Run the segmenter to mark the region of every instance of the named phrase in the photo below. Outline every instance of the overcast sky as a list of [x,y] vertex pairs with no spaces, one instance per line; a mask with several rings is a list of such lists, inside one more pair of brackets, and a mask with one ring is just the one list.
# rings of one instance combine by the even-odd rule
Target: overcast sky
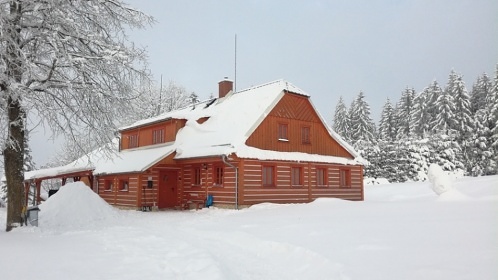
[[[226,76],[234,80],[234,38],[237,33],[237,90],[283,78],[310,94],[312,101],[330,125],[337,101],[341,95],[348,106],[359,91],[363,91],[372,109],[372,118],[377,121],[386,98],[396,103],[407,85],[419,92],[435,78],[443,87],[452,68],[463,76],[469,91],[478,75],[487,72],[491,77],[498,62],[498,0],[478,0],[350,1],[322,1],[312,0],[300,1],[226,0],[220,1],[198,0],[167,1],[161,0],[124,0],[132,6],[156,18],[157,23],[146,30],[133,31],[130,38],[138,45],[147,48],[152,72],[158,81],[162,75],[165,82],[171,80],[194,92],[202,99],[208,98],[211,93],[217,94],[218,82]],[[32,142],[33,154],[36,162],[41,165],[53,151],[54,143],[46,143],[43,133],[36,133]]]

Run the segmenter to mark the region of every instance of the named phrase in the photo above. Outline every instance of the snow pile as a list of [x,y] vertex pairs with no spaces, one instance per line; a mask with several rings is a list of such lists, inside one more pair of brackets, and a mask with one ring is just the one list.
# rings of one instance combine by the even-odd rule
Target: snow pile
[[55,229],[62,229],[66,230],[75,228],[78,229],[104,225],[108,221],[115,219],[117,214],[114,208],[113,208],[82,182],[73,182],[61,187],[57,193],[52,196],[46,201],[40,205],[39,224],[40,228]]
[[443,171],[439,165],[435,164],[431,164],[428,171],[428,176],[429,180],[432,184],[432,188],[435,193],[439,195],[451,189],[452,188],[451,184],[451,180],[447,174]]
[[442,170],[440,166],[436,164],[431,164],[429,168],[428,175],[429,180],[432,184],[432,188],[435,193],[439,195],[438,200],[442,201],[446,201],[465,200],[469,198],[452,187],[452,181],[459,177],[455,173],[449,174]]

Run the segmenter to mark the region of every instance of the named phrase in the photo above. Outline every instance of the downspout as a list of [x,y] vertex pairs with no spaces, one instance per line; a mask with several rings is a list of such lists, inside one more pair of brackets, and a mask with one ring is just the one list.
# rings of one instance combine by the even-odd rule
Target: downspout
[[235,169],[235,209],[238,210],[238,168],[234,165],[227,161],[227,157],[226,155],[222,155],[222,159],[223,163]]

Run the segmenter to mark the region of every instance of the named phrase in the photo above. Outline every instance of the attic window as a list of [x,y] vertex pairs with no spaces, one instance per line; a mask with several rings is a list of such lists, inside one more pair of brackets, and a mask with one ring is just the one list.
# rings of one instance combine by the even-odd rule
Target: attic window
[[302,144],[309,144],[311,143],[310,138],[310,127],[306,126],[301,128],[301,132]]
[[136,134],[132,135],[130,135],[128,141],[129,141],[128,144],[128,148],[133,148],[138,147],[138,135]]
[[288,124],[286,123],[279,123],[278,126],[278,139],[281,140],[288,140]]
[[153,130],[152,135],[153,133],[153,144],[165,143],[164,142],[164,129],[159,129],[157,130]]

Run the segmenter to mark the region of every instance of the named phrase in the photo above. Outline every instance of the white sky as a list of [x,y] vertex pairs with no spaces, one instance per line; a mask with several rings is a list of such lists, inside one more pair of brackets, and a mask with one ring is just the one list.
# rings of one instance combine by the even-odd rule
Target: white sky
[[[330,124],[339,96],[343,96],[348,106],[360,90],[364,92],[371,107],[373,120],[378,120],[381,109],[387,97],[397,103],[402,91],[408,86],[419,92],[434,79],[444,86],[451,68],[462,74],[469,90],[477,77],[484,72],[492,75],[498,62],[498,0],[482,0],[352,1],[275,1],[250,0],[240,1],[217,1],[195,0],[174,1],[154,0],[125,0],[130,5],[155,17],[158,23],[145,30],[132,31],[131,38],[136,44],[147,48],[150,60],[150,67],[157,81],[162,74],[164,81],[172,80],[198,94],[201,99],[209,98],[210,93],[217,94],[217,83],[226,76],[234,79],[234,37],[237,33],[237,88],[241,89],[282,78],[305,90],[326,120]],[[33,155],[38,164],[44,163],[49,155],[53,154],[53,144],[47,143],[41,131],[32,141]]]

